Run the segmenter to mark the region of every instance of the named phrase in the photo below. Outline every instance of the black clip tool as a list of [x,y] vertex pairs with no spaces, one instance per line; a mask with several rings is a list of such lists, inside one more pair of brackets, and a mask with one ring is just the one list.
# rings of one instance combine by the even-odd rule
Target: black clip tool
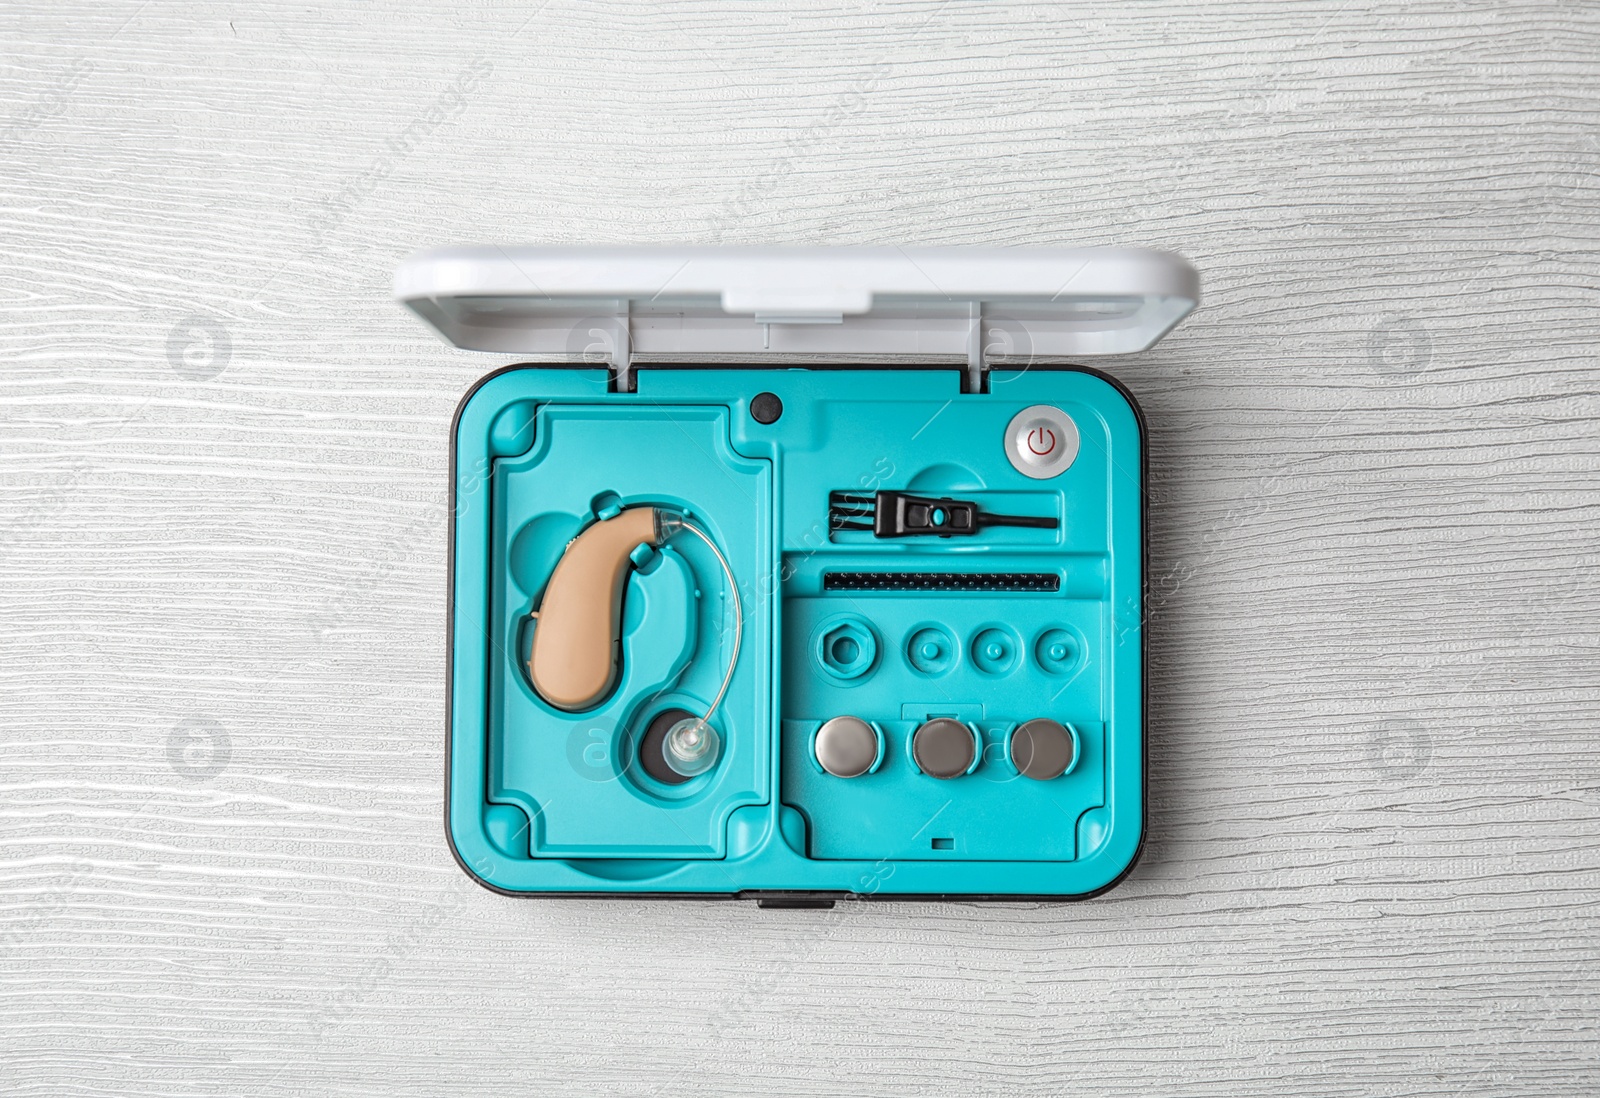
[[919,497],[896,491],[879,491],[871,495],[834,490],[829,497],[829,531],[871,531],[877,538],[971,535],[987,527],[1020,527],[1055,529],[1059,524],[1056,517],[1003,515],[981,511],[975,502],[955,499]]

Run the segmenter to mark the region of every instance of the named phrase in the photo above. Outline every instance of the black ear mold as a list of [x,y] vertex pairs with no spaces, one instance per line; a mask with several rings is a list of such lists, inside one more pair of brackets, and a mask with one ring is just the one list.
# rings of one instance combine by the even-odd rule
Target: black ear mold
[[665,755],[666,734],[675,724],[686,719],[692,719],[697,715],[681,708],[667,708],[651,719],[640,742],[639,755],[640,766],[650,778],[667,785],[679,785],[692,780],[690,776],[681,775],[668,764]]

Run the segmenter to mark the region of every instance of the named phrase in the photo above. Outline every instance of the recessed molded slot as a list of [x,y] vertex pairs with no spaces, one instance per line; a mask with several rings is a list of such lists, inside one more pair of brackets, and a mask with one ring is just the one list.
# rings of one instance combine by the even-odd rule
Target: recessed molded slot
[[974,636],[971,647],[971,657],[975,666],[985,674],[996,676],[1008,674],[1016,669],[1020,662],[1021,642],[1015,631],[1004,625],[992,625],[981,630]]
[[907,639],[905,655],[910,666],[919,673],[932,677],[940,676],[950,671],[958,661],[960,646],[947,629],[937,625],[925,625],[915,630]]
[[813,656],[822,669],[835,680],[852,681],[860,679],[871,673],[877,661],[879,648],[876,634],[871,625],[860,617],[839,617],[822,626],[813,644]]
[[1034,658],[1040,668],[1047,673],[1056,676],[1066,676],[1075,672],[1081,666],[1084,644],[1081,637],[1066,628],[1050,628],[1040,634],[1033,647]]
[[[755,591],[773,556],[769,462],[731,449],[727,404],[674,403],[671,407],[539,402],[532,446],[524,455],[494,461],[488,496],[457,515],[457,531],[482,523],[493,545],[488,595],[493,614],[488,632],[502,641],[485,647],[489,726],[482,771],[488,799],[517,804],[536,822],[528,833],[530,860],[584,862],[724,858],[728,852],[729,818],[742,807],[771,804],[771,739],[760,734],[771,708],[773,607]],[[626,561],[617,629],[616,684],[598,703],[580,713],[549,705],[530,685],[524,661],[528,640],[537,637],[551,577],[574,534],[614,515],[647,506],[687,516],[716,548],[686,534]],[[687,779],[664,765],[660,742],[676,721],[703,715],[719,693],[734,654],[734,600],[743,609],[743,633],[732,677],[710,723],[720,740],[715,764]],[[735,580],[725,578],[718,553],[725,555]]]
[[507,565],[512,579],[520,590],[531,599],[542,592],[561,557],[565,547],[583,528],[583,518],[573,513],[547,512],[536,516],[523,524],[512,539],[507,555]]
[[534,429],[537,406],[533,400],[516,401],[504,408],[496,418],[490,429],[489,448],[491,453],[499,457],[505,457],[521,455],[530,449],[535,439]]

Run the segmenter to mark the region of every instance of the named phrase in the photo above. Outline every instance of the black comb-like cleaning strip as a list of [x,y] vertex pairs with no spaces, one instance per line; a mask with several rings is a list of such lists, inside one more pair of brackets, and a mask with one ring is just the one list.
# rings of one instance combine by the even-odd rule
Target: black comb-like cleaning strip
[[1060,574],[1045,572],[904,572],[852,571],[848,572],[826,572],[823,577],[823,591],[970,591],[993,592],[1054,592],[1060,589]]

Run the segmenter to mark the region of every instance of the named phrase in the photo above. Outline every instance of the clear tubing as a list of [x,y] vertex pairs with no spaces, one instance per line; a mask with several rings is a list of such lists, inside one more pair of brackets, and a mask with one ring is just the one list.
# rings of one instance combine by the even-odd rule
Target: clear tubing
[[741,650],[743,617],[737,586],[730,566],[725,556],[706,533],[682,514],[662,509],[658,513],[658,522],[663,542],[679,529],[688,531],[703,541],[717,559],[724,573],[728,595],[734,606],[734,627],[732,651],[726,671],[718,691],[703,716],[698,719],[698,726],[705,728],[723,700],[729,688]]

